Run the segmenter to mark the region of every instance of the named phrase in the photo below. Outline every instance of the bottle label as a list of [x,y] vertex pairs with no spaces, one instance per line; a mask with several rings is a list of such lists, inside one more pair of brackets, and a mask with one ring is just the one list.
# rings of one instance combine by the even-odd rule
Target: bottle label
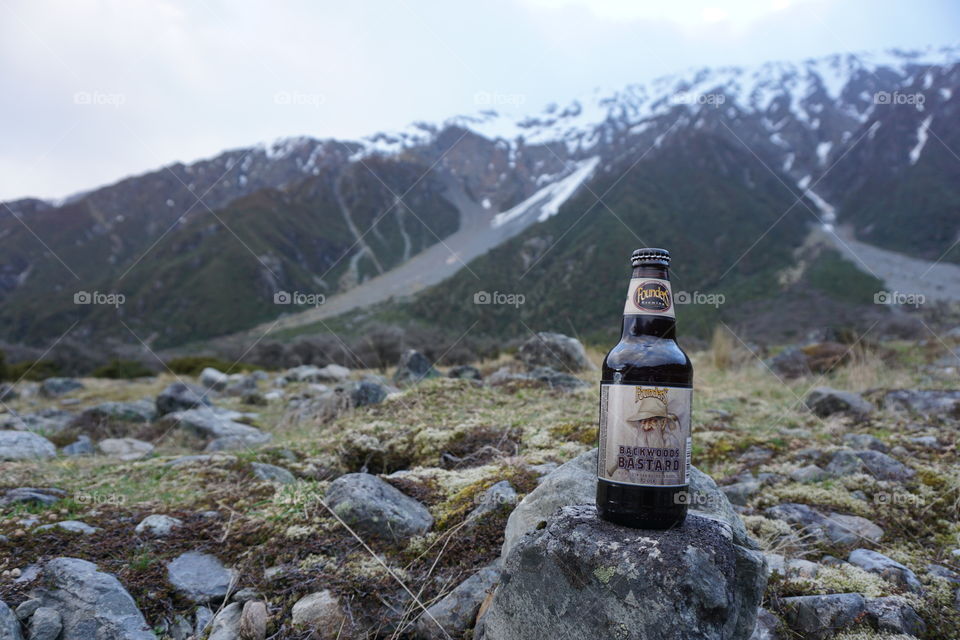
[[654,278],[635,278],[631,279],[623,315],[653,315],[673,318],[675,316],[672,292],[669,280]]
[[599,434],[598,477],[618,483],[645,486],[682,486],[688,484],[690,461],[692,388],[602,383],[601,390]]

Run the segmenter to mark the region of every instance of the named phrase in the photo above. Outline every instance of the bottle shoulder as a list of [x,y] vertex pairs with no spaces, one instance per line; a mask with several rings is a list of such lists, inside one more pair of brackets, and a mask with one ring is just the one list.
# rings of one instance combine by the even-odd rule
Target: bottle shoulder
[[604,360],[602,370],[602,378],[605,383],[614,381],[687,386],[692,385],[693,367],[689,358],[675,340],[649,336],[636,336],[628,340],[622,340],[610,350]]

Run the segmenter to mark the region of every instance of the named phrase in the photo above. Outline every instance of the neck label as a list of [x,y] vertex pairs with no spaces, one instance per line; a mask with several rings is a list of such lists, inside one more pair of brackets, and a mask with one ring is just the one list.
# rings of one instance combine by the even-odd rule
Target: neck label
[[633,278],[630,282],[627,298],[624,309],[624,315],[650,315],[674,318],[675,316],[672,292],[669,280],[654,278]]

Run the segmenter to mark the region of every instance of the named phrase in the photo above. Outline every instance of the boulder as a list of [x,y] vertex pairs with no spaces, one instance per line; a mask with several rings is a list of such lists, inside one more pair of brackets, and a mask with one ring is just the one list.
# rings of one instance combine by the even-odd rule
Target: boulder
[[461,583],[439,601],[427,608],[426,612],[422,612],[416,624],[416,637],[425,640],[446,640],[451,637],[459,637],[473,625],[481,605],[499,581],[501,570],[496,564],[481,569]]
[[346,367],[337,364],[331,363],[319,369],[316,373],[316,381],[323,382],[329,382],[333,383],[345,381],[350,376],[350,370]]
[[203,633],[212,623],[214,618],[214,613],[208,606],[198,606],[195,611],[194,624],[194,635],[201,638]]
[[16,616],[20,621],[25,622],[32,616],[41,605],[41,600],[33,599],[26,600],[16,607],[15,612]]
[[41,585],[30,594],[41,602],[41,606],[53,609],[60,613],[62,624],[61,640],[155,640],[155,636],[148,626],[134,600],[114,576],[98,571],[95,564],[81,559],[62,557],[48,561],[44,566]]
[[942,416],[960,418],[960,390],[895,390],[887,392],[883,397],[882,404],[885,409],[932,417]]
[[926,625],[916,612],[913,607],[902,598],[896,595],[868,600],[866,609],[867,619],[871,626],[881,632],[909,635],[919,637],[925,633]]
[[173,530],[182,526],[183,522],[177,518],[161,514],[151,514],[142,520],[135,528],[135,532],[141,536],[160,537],[165,537],[171,534]]
[[531,370],[540,367],[546,367],[558,369],[564,371],[577,372],[596,369],[595,365],[590,361],[582,344],[579,340],[559,333],[539,332],[521,345],[517,353],[517,358]]
[[132,438],[109,438],[99,442],[97,446],[101,453],[110,457],[124,461],[131,461],[141,459],[151,454],[155,447],[150,443]]
[[14,504],[31,504],[44,506],[48,506],[52,505],[67,495],[63,490],[54,488],[19,487],[6,490],[0,498],[0,506],[6,506]]
[[251,600],[244,603],[243,606],[239,626],[239,635],[242,640],[264,640],[267,630],[268,614],[266,606],[264,602],[257,600]]
[[74,413],[56,408],[47,408],[33,413],[23,414],[12,412],[0,419],[0,430],[5,429],[24,431],[31,431],[36,433],[53,434],[59,433],[69,426],[74,417]]
[[0,640],[23,640],[20,622],[14,612],[0,599]]
[[234,437],[250,440],[251,442],[262,443],[269,440],[269,436],[255,427],[233,420],[228,413],[216,411],[210,408],[198,408],[168,413],[158,422],[162,427],[168,429],[177,427],[201,439],[213,440]]
[[337,596],[329,590],[324,590],[306,595],[294,604],[292,610],[292,624],[296,627],[304,627],[313,629],[318,640],[330,640],[350,637],[351,624]]
[[749,498],[758,493],[762,487],[762,483],[754,479],[737,482],[733,484],[719,487],[720,489],[732,504],[740,506],[744,506],[748,503]]
[[[558,467],[542,478],[538,486],[523,499],[512,512],[506,525],[505,536],[501,557],[505,558],[526,532],[533,530],[563,506],[583,504],[595,504],[597,480],[597,449],[592,449]],[[722,520],[732,528],[735,544],[752,548],[756,545],[749,539],[743,522],[713,480],[695,467],[691,467],[690,486],[690,512]]]
[[289,484],[295,482],[295,476],[289,471],[281,467],[265,463],[253,462],[251,468],[254,475],[261,480],[283,484]]
[[408,349],[402,354],[393,377],[394,384],[403,386],[417,383],[424,379],[436,377],[440,375],[428,358],[418,351],[412,349]]
[[548,520],[545,526],[526,535],[511,551],[505,560],[503,577],[481,622],[483,640],[540,640],[545,637],[685,640],[689,638],[747,640],[753,631],[767,577],[762,553],[734,544],[730,526],[720,521],[691,514],[681,526],[663,531],[630,529],[598,519],[595,505],[565,506]]
[[45,438],[29,431],[0,431],[0,460],[23,460],[47,458],[53,457],[56,453],[56,448],[54,444]]
[[350,395],[351,405],[354,407],[360,407],[378,404],[384,400],[390,392],[395,390],[380,382],[375,380],[363,380],[346,387]]
[[886,480],[903,481],[911,478],[915,475],[915,471],[886,454],[879,451],[871,450],[862,450],[853,452],[864,464],[868,473],[881,480]]
[[832,637],[837,633],[855,624],[866,611],[866,601],[860,593],[843,593],[841,594],[801,596],[783,598],[784,617],[788,626],[805,640],[825,640]]
[[482,380],[481,372],[476,367],[469,365],[460,365],[450,369],[448,373],[448,377],[458,379],[476,380],[478,381]]
[[119,423],[148,423],[155,419],[157,414],[155,404],[146,399],[132,402],[105,402],[86,409],[69,423],[68,427],[80,430],[101,427],[105,425]]
[[155,401],[156,411],[160,417],[173,412],[182,411],[211,405],[210,401],[206,396],[206,390],[198,386],[185,383],[178,382],[169,385],[158,395]]
[[865,465],[853,450],[842,449],[834,453],[825,470],[831,475],[839,477],[861,473],[865,473],[867,469]]
[[60,614],[56,609],[48,607],[39,607],[30,619],[29,630],[29,640],[57,640],[62,630],[62,618]]
[[475,520],[489,513],[497,510],[503,505],[509,505],[511,508],[518,503],[518,495],[515,489],[508,481],[504,480],[496,483],[477,497],[477,506],[467,515],[467,520]]
[[781,624],[779,619],[769,611],[761,607],[758,612],[756,625],[753,632],[748,640],[781,640],[780,628]]
[[863,540],[876,541],[882,539],[884,532],[879,526],[867,519],[857,516],[832,512],[825,514],[805,504],[793,503],[783,503],[764,509],[764,515],[769,518],[783,521],[798,528],[818,541],[844,545],[853,545]]
[[71,520],[66,520],[54,523],[38,526],[35,531],[40,532],[56,529],[67,531],[73,533],[78,533],[86,535],[91,535],[101,530],[100,528],[89,525],[81,521]]
[[844,444],[856,450],[872,450],[886,453],[888,449],[887,445],[882,441],[874,436],[868,434],[852,433],[844,434],[843,441]]
[[168,564],[167,568],[168,580],[175,588],[179,592],[188,599],[198,603],[205,603],[222,600],[226,595],[233,579],[233,573],[222,564],[219,559],[212,555],[195,551],[191,551],[180,555]]
[[95,448],[89,436],[80,434],[76,441],[62,448],[62,454],[69,456],[92,455],[95,453]]
[[242,606],[238,603],[231,603],[216,614],[211,623],[209,636],[207,636],[207,640],[238,640],[240,637],[240,627],[242,615]]
[[810,391],[806,398],[805,403],[812,412],[818,416],[825,417],[838,413],[845,413],[859,416],[863,416],[873,411],[873,406],[856,393],[838,390],[827,387],[817,387]]
[[816,482],[828,478],[831,474],[816,465],[808,465],[790,473],[791,480],[801,483],[807,483]]
[[528,377],[532,380],[542,383],[552,389],[568,392],[583,388],[590,386],[589,384],[573,375],[561,372],[549,367],[537,367],[529,372]]
[[848,558],[848,562],[865,570],[879,575],[891,583],[903,589],[913,593],[922,593],[923,589],[920,582],[914,572],[904,565],[878,552],[863,548],[859,548],[852,551]]
[[73,378],[55,377],[45,379],[41,382],[39,390],[40,395],[49,398],[55,398],[69,393],[73,391],[85,388],[83,383]]
[[229,379],[228,375],[212,367],[206,367],[201,372],[199,376],[199,381],[202,387],[218,391],[222,391],[226,389]]
[[326,491],[325,500],[328,507],[349,525],[362,534],[387,537],[399,542],[412,536],[425,533],[433,525],[433,518],[425,506],[376,476],[365,473],[350,473],[341,476],[332,482]]

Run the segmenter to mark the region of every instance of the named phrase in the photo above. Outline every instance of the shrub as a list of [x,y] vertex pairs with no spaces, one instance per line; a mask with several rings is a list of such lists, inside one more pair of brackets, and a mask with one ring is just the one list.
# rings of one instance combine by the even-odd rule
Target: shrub
[[8,379],[16,381],[21,379],[35,381],[40,381],[50,377],[54,377],[60,375],[60,368],[56,363],[46,360],[40,360],[36,361],[24,361],[9,365],[7,368]]
[[153,376],[154,372],[139,361],[115,359],[108,363],[97,368],[92,371],[91,376],[99,378],[122,379],[128,379]]
[[253,365],[245,363],[235,363],[212,356],[185,356],[172,359],[166,362],[166,366],[173,372],[179,375],[190,375],[194,376],[199,375],[204,368],[211,367],[216,369],[224,373],[236,373],[240,371],[250,371],[260,368]]

